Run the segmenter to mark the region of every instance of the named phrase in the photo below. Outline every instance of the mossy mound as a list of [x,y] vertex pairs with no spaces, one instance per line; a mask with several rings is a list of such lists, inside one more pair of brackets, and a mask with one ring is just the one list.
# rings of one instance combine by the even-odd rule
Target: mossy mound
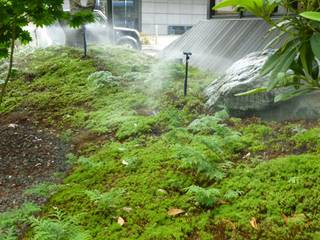
[[16,225],[31,224],[25,239],[180,239],[309,239],[316,238],[319,230],[317,223],[320,216],[318,205],[318,181],[320,163],[318,134],[319,122],[267,123],[254,119],[243,120],[230,117],[223,111],[211,116],[207,115],[204,105],[203,89],[214,77],[191,68],[188,98],[183,96],[183,66],[172,62],[162,62],[134,51],[117,48],[92,48],[88,58],[82,59],[80,50],[59,48],[34,51],[27,62],[24,55],[18,55],[14,80],[10,83],[5,103],[1,110],[3,116],[22,111],[27,112],[36,123],[59,130],[62,139],[75,145],[74,151],[66,157],[74,169],[55,190],[47,205],[43,206],[41,217],[33,218],[28,217],[35,209],[23,210],[23,214],[12,212],[0,216],[0,236],[15,238],[15,232],[12,227]]

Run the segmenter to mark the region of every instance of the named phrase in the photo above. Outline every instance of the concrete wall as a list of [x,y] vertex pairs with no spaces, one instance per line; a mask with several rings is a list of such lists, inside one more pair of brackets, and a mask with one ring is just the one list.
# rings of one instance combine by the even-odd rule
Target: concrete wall
[[207,0],[142,0],[142,32],[152,35],[156,34],[156,29],[158,29],[158,35],[164,35],[168,34],[168,26],[172,25],[177,26],[191,26],[195,24],[201,20],[206,19],[207,15]]

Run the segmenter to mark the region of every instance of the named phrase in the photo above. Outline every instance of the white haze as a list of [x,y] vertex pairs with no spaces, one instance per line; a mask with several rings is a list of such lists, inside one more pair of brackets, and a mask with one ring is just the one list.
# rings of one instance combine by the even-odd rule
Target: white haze
[[[24,28],[26,30],[31,34],[32,40],[29,46],[36,48],[45,48],[50,46],[59,45],[65,45],[66,39],[65,33],[59,23],[46,27],[38,28],[31,24]],[[112,38],[113,30],[111,26],[97,23],[86,24],[86,33],[88,44],[112,44]],[[72,30],[76,31],[75,29]]]

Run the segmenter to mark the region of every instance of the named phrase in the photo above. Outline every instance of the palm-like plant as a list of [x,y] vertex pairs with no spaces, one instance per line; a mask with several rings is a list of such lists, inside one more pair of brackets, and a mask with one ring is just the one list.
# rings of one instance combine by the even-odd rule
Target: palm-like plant
[[[277,96],[275,101],[282,101],[299,95],[308,93],[320,89],[319,63],[320,59],[320,0],[301,0],[297,1],[289,0],[226,0],[213,7],[217,9],[228,6],[238,8],[240,7],[253,14],[264,19],[267,23],[271,25],[271,31],[275,30],[279,31],[278,37],[273,40],[267,47],[270,47],[277,43],[281,42],[281,47],[272,55],[269,58],[263,67],[261,75],[270,75],[270,80],[265,87],[251,90],[247,92],[238,94],[240,96],[271,90],[276,88],[289,87],[290,90]],[[273,13],[277,7],[281,7],[287,11],[281,18],[272,18]],[[294,7],[294,3],[298,3],[298,8]]]

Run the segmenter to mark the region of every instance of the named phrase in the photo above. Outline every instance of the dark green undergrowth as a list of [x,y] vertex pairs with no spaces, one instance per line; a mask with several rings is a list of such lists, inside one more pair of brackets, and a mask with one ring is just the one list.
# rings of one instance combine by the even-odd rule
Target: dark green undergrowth
[[213,79],[211,75],[191,68],[189,94],[185,99],[182,92],[184,67],[173,62],[162,62],[134,51],[117,48],[93,48],[86,59],[81,58],[81,52],[75,49],[51,48],[37,51],[29,55],[21,53],[17,58],[14,79],[9,85],[7,96],[1,110],[3,117],[14,112],[23,112],[39,123],[58,129],[63,141],[79,141],[79,132],[86,131],[92,137],[82,138],[81,149],[68,155],[67,159],[74,168],[62,184],[52,186],[43,184],[26,192],[30,194],[51,195],[50,199],[37,217],[31,215],[39,210],[29,205],[30,211],[16,210],[0,215],[0,239],[17,239],[16,227],[29,226],[25,239],[61,240],[86,239],[160,239],[318,239],[320,235],[319,222],[320,148],[318,123],[266,123],[256,119],[244,120],[232,118],[224,111],[211,115],[206,114],[202,89]]

